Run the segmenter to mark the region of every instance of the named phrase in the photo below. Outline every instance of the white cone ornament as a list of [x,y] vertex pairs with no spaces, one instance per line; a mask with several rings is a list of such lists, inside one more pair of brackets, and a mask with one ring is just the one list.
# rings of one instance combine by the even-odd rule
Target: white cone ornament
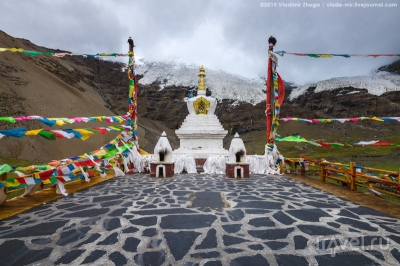
[[154,161],[159,162],[159,161],[168,162],[173,162],[172,149],[172,148],[168,140],[167,136],[165,132],[163,132],[156,145],[155,144],[154,153]]

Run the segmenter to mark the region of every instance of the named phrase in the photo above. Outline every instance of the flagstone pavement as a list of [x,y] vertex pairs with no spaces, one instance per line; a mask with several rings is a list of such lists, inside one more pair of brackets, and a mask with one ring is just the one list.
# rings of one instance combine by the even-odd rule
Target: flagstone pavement
[[228,179],[224,175],[184,174],[162,179],[150,178],[149,174],[136,174],[116,178],[32,209],[10,218],[0,221],[0,265],[183,265],[187,266],[242,265],[341,265],[400,265],[400,220],[282,176],[251,175],[250,179]]

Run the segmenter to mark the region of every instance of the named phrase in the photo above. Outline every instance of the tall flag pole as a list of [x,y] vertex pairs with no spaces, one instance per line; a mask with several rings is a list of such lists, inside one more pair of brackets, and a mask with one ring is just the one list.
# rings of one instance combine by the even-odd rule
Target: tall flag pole
[[274,101],[273,78],[273,62],[272,57],[273,49],[276,43],[277,42],[275,38],[271,35],[269,39],[268,40],[269,45],[268,56],[269,56],[268,61],[267,79],[266,82],[266,140],[267,144],[269,144],[273,142],[271,133],[273,116],[273,112],[272,108],[274,107]]
[[266,174],[280,174],[281,172],[280,162],[284,160],[280,154],[275,144],[275,140],[279,123],[280,107],[283,101],[285,89],[283,80],[280,77],[276,70],[278,63],[277,55],[273,51],[274,47],[278,41],[271,35],[268,40],[269,45],[268,56],[268,65],[266,85],[266,134],[265,157],[267,167]]
[[137,82],[135,75],[135,71],[134,48],[134,42],[130,36],[128,40],[129,45],[129,49],[128,56],[129,54],[128,68],[129,90],[129,94],[128,101],[129,107],[128,111],[129,115],[128,126],[130,126],[130,130],[132,133],[132,138],[137,149],[139,153],[140,152],[138,140],[137,121],[138,123],[137,114],[138,110],[137,106],[138,102],[137,100],[138,92],[137,94],[138,89]]

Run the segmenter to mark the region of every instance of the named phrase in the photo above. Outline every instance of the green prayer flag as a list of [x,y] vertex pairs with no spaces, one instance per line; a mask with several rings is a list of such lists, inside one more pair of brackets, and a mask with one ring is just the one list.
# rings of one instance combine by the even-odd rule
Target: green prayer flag
[[7,164],[3,164],[5,165],[0,165],[0,175],[4,173],[5,173],[9,172],[13,170],[13,168]]
[[306,142],[308,141],[303,138],[299,136],[288,136],[280,139],[278,140],[280,141],[285,141],[300,142]]
[[56,136],[53,132],[41,131],[37,134],[49,140],[56,140]]
[[118,152],[117,150],[113,150],[109,152],[104,155],[104,158],[108,158],[113,156],[119,153]]
[[14,124],[16,123],[15,119],[12,117],[0,117],[0,121],[4,121]]
[[342,148],[343,146],[344,145],[333,143],[329,143],[330,146],[334,148]]
[[45,52],[31,51],[23,50],[22,53],[29,55],[33,57],[37,55],[42,55],[47,54],[52,55],[55,53],[53,52]]
[[52,184],[55,184],[59,182],[59,180],[55,177],[50,177],[49,179]]
[[48,170],[49,169],[47,165],[45,164],[40,164],[42,165],[37,165],[36,164],[35,169],[39,171]]

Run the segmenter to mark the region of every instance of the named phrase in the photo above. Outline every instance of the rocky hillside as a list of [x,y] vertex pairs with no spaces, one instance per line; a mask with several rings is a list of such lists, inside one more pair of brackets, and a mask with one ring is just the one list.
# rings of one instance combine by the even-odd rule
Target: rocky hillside
[[284,110],[282,107],[282,114],[285,115],[295,116],[305,118],[338,118],[349,117],[372,116],[381,116],[385,117],[395,116],[399,116],[400,112],[400,91],[394,91],[385,93],[380,96],[369,94],[366,89],[362,89],[351,87],[337,88],[337,89],[315,93],[315,87],[310,87],[304,94],[290,102]]
[[[108,116],[114,114],[107,107],[96,85],[98,78],[92,59],[85,59],[77,57],[66,59],[61,59],[49,56],[39,56],[33,57],[20,53],[12,53],[7,51],[0,53],[0,116],[8,116],[37,115],[45,117],[68,117],[104,115]],[[84,142],[78,139],[49,141],[39,136],[31,137],[25,137],[20,139],[7,137],[0,138],[0,156],[19,158],[37,162],[45,162],[55,159],[60,159],[79,155],[85,152],[97,149],[115,137],[117,133],[109,133],[104,135],[97,134]],[[49,51],[50,49],[38,46],[25,39],[14,38],[0,31],[0,47],[14,47],[37,51]],[[48,128],[38,121],[26,121],[13,125],[6,122],[0,122],[0,129],[6,129],[21,127],[32,129]],[[104,125],[100,123],[85,124],[77,123],[65,128],[75,128],[94,127]],[[57,128],[56,124],[53,128]]]
[[[49,56],[32,57],[18,53],[2,52],[0,56],[0,116],[40,115],[46,117],[63,117],[126,114],[128,85],[127,74],[122,71],[123,64],[98,59],[75,56],[60,59]],[[354,87],[350,86],[317,92],[315,87],[310,86],[304,93],[291,100],[287,99],[294,89],[287,83],[285,101],[281,109],[281,117],[322,118],[338,118],[364,116],[400,116],[400,91],[386,92],[379,96],[368,93],[368,89]],[[179,141],[174,133],[179,127],[188,113],[184,100],[196,86],[177,82],[176,75],[182,72],[176,66],[173,80],[163,77],[157,78],[154,71],[150,79],[147,71],[138,71],[139,89],[139,141],[142,149],[152,152],[162,131],[166,131],[173,148],[179,147]],[[252,81],[248,88],[255,88],[256,93],[264,96],[255,101],[239,101],[243,89],[241,78],[224,75],[235,80],[225,91],[222,82],[213,83],[207,80],[209,88],[208,94],[217,95],[220,100],[215,113],[229,133],[224,141],[225,147],[229,149],[230,140],[237,131],[244,138],[248,152],[262,154],[265,141],[265,101],[261,100],[265,95],[262,91],[264,85],[258,81]],[[84,142],[79,139],[50,141],[37,137],[27,137],[20,139],[6,138],[0,139],[0,156],[15,157],[41,162],[73,156],[96,149],[114,137],[112,133],[94,136]],[[286,135],[300,134],[311,140],[336,141],[344,137],[350,140],[368,140],[375,137],[387,138],[400,130],[400,126],[396,123],[383,127],[381,123],[372,122],[317,125],[282,121],[279,130],[279,134]],[[21,47],[28,50],[47,51],[52,49],[37,46],[26,40],[11,37],[0,31],[0,47]],[[31,129],[43,128],[43,124],[32,121],[13,125],[0,121],[0,129],[6,129],[21,126]],[[291,152],[304,153],[304,147],[280,145],[284,151]],[[399,61],[381,69],[397,74],[399,70]],[[227,98],[228,89],[237,91],[237,97]],[[71,127],[88,127],[93,124],[75,124]],[[196,71],[193,80],[198,80]],[[219,91],[213,91],[218,87]]]
[[396,61],[391,64],[384,66],[383,66],[378,69],[380,71],[385,71],[396,74],[400,75],[400,60],[399,60],[397,61]]

